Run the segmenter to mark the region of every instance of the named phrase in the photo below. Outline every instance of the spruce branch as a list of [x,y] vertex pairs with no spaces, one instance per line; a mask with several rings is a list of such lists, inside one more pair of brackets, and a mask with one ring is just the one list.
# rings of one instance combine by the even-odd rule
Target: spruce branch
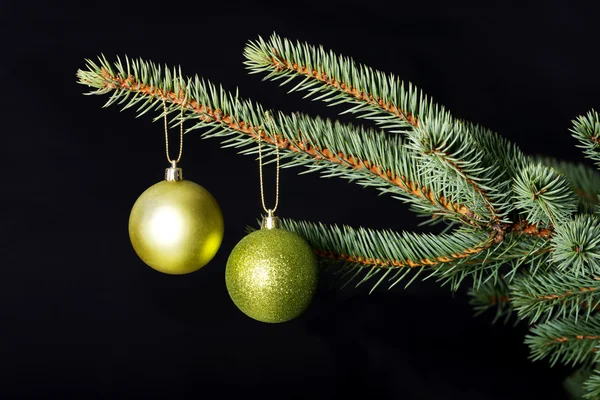
[[600,317],[594,316],[586,320],[577,320],[573,317],[562,319],[555,319],[545,323],[534,326],[531,330],[531,334],[526,335],[525,343],[529,345],[531,352],[531,357],[534,361],[548,357],[552,366],[558,362],[575,365],[581,363],[589,363],[598,361],[597,349],[600,344]]
[[529,223],[552,227],[569,218],[577,210],[577,200],[567,180],[555,170],[540,164],[531,164],[521,170],[520,174],[514,180],[513,189],[516,207]]
[[505,223],[510,221],[506,216],[512,209],[509,181],[505,173],[491,155],[484,152],[484,148],[478,145],[466,124],[450,120],[447,114],[447,120],[427,120],[407,134],[407,147],[414,151],[415,157],[419,157],[424,168],[434,175],[434,180],[451,174],[454,181],[462,183],[453,188],[455,193],[460,193],[460,198],[476,198],[470,208],[476,212],[478,219],[484,221],[490,226],[501,222]]
[[570,130],[572,134],[580,143],[577,147],[582,148],[584,155],[593,161],[596,166],[600,167],[600,115],[594,110],[590,110],[586,115],[577,117],[573,122],[573,126]]
[[592,213],[599,204],[598,194],[600,193],[600,174],[594,169],[582,164],[577,164],[544,156],[537,156],[532,159],[538,163],[551,167],[558,171],[569,181],[572,191],[577,194],[579,201],[579,211]]
[[325,102],[329,105],[346,104],[351,105],[347,112],[370,119],[388,128],[393,128],[400,132],[419,126],[418,114],[425,114],[432,109],[437,113],[444,113],[443,109],[434,105],[424,96],[419,98],[418,90],[411,85],[406,89],[404,84],[396,76],[376,71],[349,58],[306,43],[294,42],[273,34],[267,42],[261,37],[248,43],[244,51],[246,59],[245,64],[251,73],[267,73],[264,79],[270,79],[276,81],[282,80],[281,85],[288,84],[296,78],[303,79],[289,91],[308,91],[307,97],[318,95],[316,99]]
[[[521,268],[528,268],[532,270],[538,270],[540,265],[544,265],[549,256],[550,246],[547,239],[536,234],[532,235],[519,231],[515,231],[507,235],[503,236],[501,240],[493,239],[498,244],[489,247],[474,258],[464,263],[451,265],[436,270],[433,274],[442,285],[449,285],[452,290],[456,290],[466,278],[471,278],[471,288],[478,291],[481,286],[489,282],[495,283],[502,277],[509,282]],[[506,267],[505,271],[501,267]]]
[[356,272],[355,278],[360,272],[369,271],[359,284],[363,283],[372,278],[379,277],[372,291],[387,277],[392,287],[406,277],[411,270],[418,270],[418,274],[424,269],[430,269],[431,273],[442,266],[465,263],[493,245],[493,237],[479,231],[458,230],[450,234],[420,234],[350,227],[287,219],[281,219],[282,227],[303,236],[309,243],[321,259],[336,263],[343,263],[346,268]]
[[[508,181],[493,154],[484,154],[485,146],[473,146],[475,125],[456,120],[441,107],[435,104],[411,84],[405,90],[405,85],[396,77],[357,63],[350,58],[336,55],[322,48],[272,35],[268,42],[261,38],[248,43],[245,50],[246,64],[251,73],[267,73],[264,79],[284,80],[282,84],[290,83],[296,78],[303,79],[289,91],[308,90],[306,97],[318,95],[317,99],[325,101],[330,105],[347,103],[351,107],[346,111],[371,120],[393,131],[407,133],[409,144],[425,162],[424,167],[445,175],[452,174],[458,179],[462,179],[464,184],[455,186],[454,191],[466,191],[461,195],[480,198],[474,203],[484,205],[483,209],[472,210],[479,220],[484,220],[491,225],[500,222],[508,222],[506,215],[510,210],[509,194],[504,186]],[[480,129],[478,134],[489,135],[487,131]]]
[[[282,167],[304,166],[308,172],[317,171],[326,177],[341,177],[365,186],[371,186],[411,204],[413,210],[421,214],[462,223],[481,231],[485,237],[493,239],[477,261],[451,263],[443,268],[435,268],[431,275],[455,289],[467,277],[473,277],[476,286],[495,277],[501,263],[521,260],[534,250],[530,245],[516,239],[522,235],[545,238],[551,233],[547,230],[521,221],[511,224],[496,224],[489,227],[489,221],[481,221],[477,212],[470,209],[467,204],[475,210],[487,209],[485,203],[472,197],[474,193],[460,189],[465,182],[451,173],[441,174],[435,169],[423,167],[421,160],[399,135],[388,136],[382,131],[296,114],[287,115],[280,112],[265,110],[262,106],[240,98],[197,77],[185,79],[179,69],[161,68],[150,62],[126,57],[124,63],[119,60],[113,65],[101,57],[99,64],[87,60],[88,69],[78,71],[79,82],[95,88],[90,94],[111,94],[106,106],[117,103],[124,109],[137,106],[138,116],[152,110],[158,111],[166,103],[168,113],[178,114],[183,107],[183,118],[194,123],[186,132],[204,128],[203,137],[220,137],[224,147],[242,148],[241,154],[256,154],[258,138],[266,146],[265,157],[273,153],[276,146],[282,149]],[[491,255],[495,248],[502,249],[498,254]],[[503,151],[511,152],[510,146],[505,146]],[[511,239],[502,244],[507,234]],[[164,116],[161,111],[155,120]],[[519,251],[509,254],[519,246]]]
[[573,318],[576,322],[580,316],[587,320],[600,305],[600,277],[577,277],[558,271],[553,271],[542,274],[524,274],[516,278],[511,284],[512,290],[511,300],[521,319],[529,319],[530,323],[535,323],[542,319],[547,321],[553,318]]
[[[468,228],[461,228],[449,234],[432,235],[348,227],[350,226],[325,225],[321,223],[283,219],[282,226],[286,229],[297,233],[306,238],[320,258],[325,261],[343,264],[344,269],[355,272],[354,279],[367,271],[360,284],[380,275],[391,276],[392,286],[408,276],[411,270],[426,271],[425,279],[434,278],[456,290],[464,279],[471,277],[475,288],[487,282],[496,282],[501,272],[500,267],[505,264],[512,264],[514,270],[509,275],[513,274],[522,264],[525,258],[529,264],[547,256],[548,248],[548,241],[535,235],[528,235],[518,231],[512,233],[501,241],[497,241],[498,232],[492,230],[487,232]],[[375,285],[376,288],[383,280],[379,280]],[[393,275],[389,270],[395,270]],[[415,274],[409,284],[415,279]]]
[[[78,70],[79,83],[96,88],[90,94],[112,94],[105,106],[117,103],[123,105],[123,110],[137,105],[138,116],[161,108],[163,101],[167,103],[167,114],[184,109],[184,119],[195,122],[185,133],[204,127],[203,137],[224,137],[224,147],[245,147],[241,154],[253,154],[257,152],[257,142],[259,137],[269,149],[265,150],[267,155],[277,146],[284,151],[282,157],[283,167],[302,165],[310,171],[320,171],[324,177],[343,177],[364,186],[373,186],[411,204],[420,214],[457,221],[479,227],[484,223],[476,218],[478,214],[460,201],[469,202],[475,209],[478,205],[469,197],[460,197],[456,182],[450,174],[441,177],[436,172],[422,168],[418,160],[404,144],[403,138],[396,136],[389,137],[382,132],[298,114],[286,115],[280,112],[268,111],[259,105],[240,98],[197,77],[184,79],[179,69],[162,68],[150,62],[125,57],[125,64],[119,60],[113,65],[101,57],[99,65],[87,59],[88,70]],[[162,112],[154,120],[163,117]]]
[[600,220],[596,215],[584,214],[579,214],[573,219],[563,224],[556,227],[552,240],[552,259],[559,271],[575,277],[592,275],[596,276],[600,276]]

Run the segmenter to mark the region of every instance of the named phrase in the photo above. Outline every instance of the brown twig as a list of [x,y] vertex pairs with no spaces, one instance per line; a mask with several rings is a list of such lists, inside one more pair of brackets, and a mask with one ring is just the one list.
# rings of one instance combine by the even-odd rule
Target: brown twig
[[505,227],[505,232],[509,232],[526,234],[532,236],[537,236],[541,238],[547,239],[551,238],[554,231],[553,227],[547,228],[541,228],[534,224],[529,223],[526,221],[521,220],[509,225]]
[[[552,339],[552,341],[561,343],[564,342],[576,340],[596,340],[600,339],[600,336],[596,335],[577,335],[571,338],[569,338],[564,336],[562,337]],[[596,351],[598,350],[593,350]]]

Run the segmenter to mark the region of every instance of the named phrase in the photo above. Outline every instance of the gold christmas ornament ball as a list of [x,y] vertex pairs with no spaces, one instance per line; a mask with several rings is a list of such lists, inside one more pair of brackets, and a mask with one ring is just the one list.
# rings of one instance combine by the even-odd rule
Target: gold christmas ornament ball
[[129,237],[136,253],[142,261],[152,268],[163,273],[175,275],[187,274],[196,271],[208,263],[216,254],[221,244],[224,233],[223,214],[215,198],[203,187],[193,182],[185,180],[164,180],[150,187],[139,196],[131,211],[129,221]]
[[316,255],[304,238],[292,232],[282,229],[261,229],[251,233],[245,237],[234,247],[227,261],[225,277],[227,290],[233,302],[244,314],[258,321],[269,323],[281,323],[294,319],[307,309],[317,289],[318,279],[318,267]]

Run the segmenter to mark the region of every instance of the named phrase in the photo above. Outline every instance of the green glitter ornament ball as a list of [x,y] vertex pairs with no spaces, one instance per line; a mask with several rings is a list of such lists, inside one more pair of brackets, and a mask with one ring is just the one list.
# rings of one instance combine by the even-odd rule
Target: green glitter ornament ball
[[318,267],[316,255],[305,239],[295,233],[282,229],[261,229],[251,233],[242,239],[234,248],[227,261],[225,277],[227,290],[233,302],[244,314],[258,321],[269,323],[281,323],[294,319],[307,309],[316,291],[318,282]]

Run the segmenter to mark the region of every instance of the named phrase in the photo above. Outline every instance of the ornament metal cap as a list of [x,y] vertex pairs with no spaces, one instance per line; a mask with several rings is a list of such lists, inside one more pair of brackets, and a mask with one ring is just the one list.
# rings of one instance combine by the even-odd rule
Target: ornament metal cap
[[182,169],[177,167],[177,162],[175,161],[171,161],[172,166],[171,167],[166,169],[165,174],[165,180],[170,181],[174,181],[183,180],[183,178]]
[[280,226],[280,221],[278,217],[274,216],[274,214],[273,210],[268,210],[268,215],[263,217],[262,223],[261,225],[261,229],[278,229]]

